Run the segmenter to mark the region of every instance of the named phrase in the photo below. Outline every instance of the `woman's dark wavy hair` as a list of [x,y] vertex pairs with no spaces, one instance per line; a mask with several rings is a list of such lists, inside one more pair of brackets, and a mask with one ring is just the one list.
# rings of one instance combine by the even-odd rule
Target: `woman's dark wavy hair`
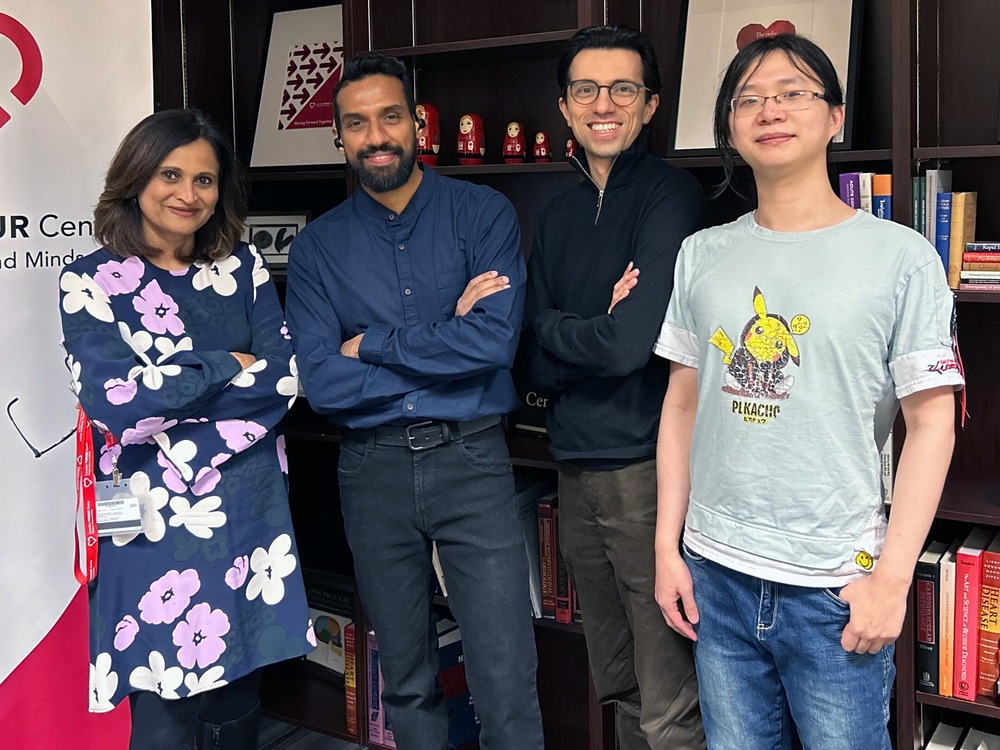
[[774,36],[758,38],[739,51],[729,65],[721,83],[714,109],[714,140],[723,162],[724,178],[714,194],[716,198],[732,185],[735,168],[736,151],[731,142],[730,121],[730,101],[740,93],[736,90],[742,79],[757,70],[769,54],[783,51],[797,69],[820,86],[823,93],[822,99],[832,106],[844,106],[843,90],[835,69],[827,54],[812,41],[799,35],[782,34]]
[[146,243],[143,230],[143,217],[137,197],[149,183],[164,160],[175,149],[203,138],[212,146],[219,164],[219,198],[214,213],[195,234],[194,250],[187,260],[196,261],[218,260],[230,255],[239,241],[244,228],[247,209],[247,193],[245,171],[235,155],[230,141],[204,113],[196,109],[172,109],[155,113],[140,121],[124,138],[108,168],[104,188],[95,210],[94,235],[99,242],[117,255],[153,257],[162,252]]

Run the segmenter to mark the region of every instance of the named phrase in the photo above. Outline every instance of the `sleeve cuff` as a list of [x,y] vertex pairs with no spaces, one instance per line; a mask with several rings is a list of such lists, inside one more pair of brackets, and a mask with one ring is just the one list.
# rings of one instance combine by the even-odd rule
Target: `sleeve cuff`
[[359,359],[367,363],[379,365],[383,364],[383,353],[386,339],[390,329],[383,327],[371,327],[365,331],[359,349]]

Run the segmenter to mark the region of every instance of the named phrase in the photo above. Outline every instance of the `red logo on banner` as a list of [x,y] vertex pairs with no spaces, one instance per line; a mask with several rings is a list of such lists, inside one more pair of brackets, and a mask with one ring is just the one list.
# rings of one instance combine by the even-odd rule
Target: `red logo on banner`
[[737,49],[741,50],[751,42],[759,38],[776,36],[780,34],[795,34],[796,30],[794,24],[786,20],[776,20],[766,28],[761,24],[749,24],[745,26],[738,32],[737,41]]
[[[36,41],[26,27],[9,15],[0,12],[0,36],[10,39],[18,51],[22,63],[20,76],[10,90],[14,97],[23,105],[27,105],[39,89],[42,77],[43,64],[41,51]],[[7,111],[0,107],[0,128],[12,118]]]

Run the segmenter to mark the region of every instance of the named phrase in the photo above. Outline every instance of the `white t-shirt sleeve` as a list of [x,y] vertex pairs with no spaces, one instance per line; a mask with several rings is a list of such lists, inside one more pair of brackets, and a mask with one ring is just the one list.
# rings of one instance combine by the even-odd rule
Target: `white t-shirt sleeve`
[[910,276],[896,298],[896,324],[889,351],[889,367],[898,399],[922,390],[949,385],[959,388],[965,383],[954,349],[952,335],[952,323],[954,308],[954,297],[947,285],[940,262],[936,259],[920,268]]
[[682,243],[675,268],[673,290],[661,329],[653,348],[653,352],[662,357],[693,368],[699,368],[699,345],[694,318],[690,305],[690,291],[689,287],[691,251],[691,237]]

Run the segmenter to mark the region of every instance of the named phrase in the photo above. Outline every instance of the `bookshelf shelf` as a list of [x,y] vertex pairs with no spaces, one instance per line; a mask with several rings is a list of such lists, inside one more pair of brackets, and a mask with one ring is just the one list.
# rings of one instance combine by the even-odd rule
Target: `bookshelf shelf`
[[[846,163],[889,162],[893,156],[890,149],[868,149],[866,150],[853,150],[831,151],[829,155],[829,162]],[[682,155],[672,155],[663,159],[668,163],[679,168],[688,169],[693,169],[711,167],[722,167],[722,159],[717,155],[708,153],[704,154],[686,156]],[[743,167],[744,163],[741,159],[737,158],[736,163]]]
[[442,165],[432,168],[439,174],[454,176],[469,176],[483,174],[517,174],[573,172],[573,166],[565,161],[554,161],[546,163],[528,162],[521,164],[493,164],[471,165]]
[[347,740],[358,741],[358,737],[347,731],[346,716],[345,688],[322,678],[305,668],[301,660],[274,663],[265,668],[261,691],[261,701],[267,715],[275,719],[302,726],[313,731]]
[[446,61],[460,64],[471,54],[480,53],[477,57],[481,58],[482,52],[487,54],[491,51],[507,58],[534,48],[541,54],[548,53],[550,49],[557,49],[576,32],[576,28],[460,41],[378,49],[373,51],[397,57],[410,59],[414,64],[441,63]]
[[[308,169],[286,169],[263,171],[250,170],[249,179],[251,183],[266,182],[297,181],[346,180],[346,166],[332,166],[328,168]],[[332,134],[331,136],[331,148],[332,146]]]
[[974,702],[917,691],[915,695],[917,703],[943,708],[995,719],[1000,719],[1000,707],[995,699],[979,695]]
[[1000,158],[1000,145],[992,144],[984,144],[982,145],[923,147],[918,147],[913,149],[913,156],[915,160],[953,159],[964,158]]
[[1000,525],[1000,476],[968,477],[950,477],[946,481],[937,515],[939,519],[958,521],[971,524]]

